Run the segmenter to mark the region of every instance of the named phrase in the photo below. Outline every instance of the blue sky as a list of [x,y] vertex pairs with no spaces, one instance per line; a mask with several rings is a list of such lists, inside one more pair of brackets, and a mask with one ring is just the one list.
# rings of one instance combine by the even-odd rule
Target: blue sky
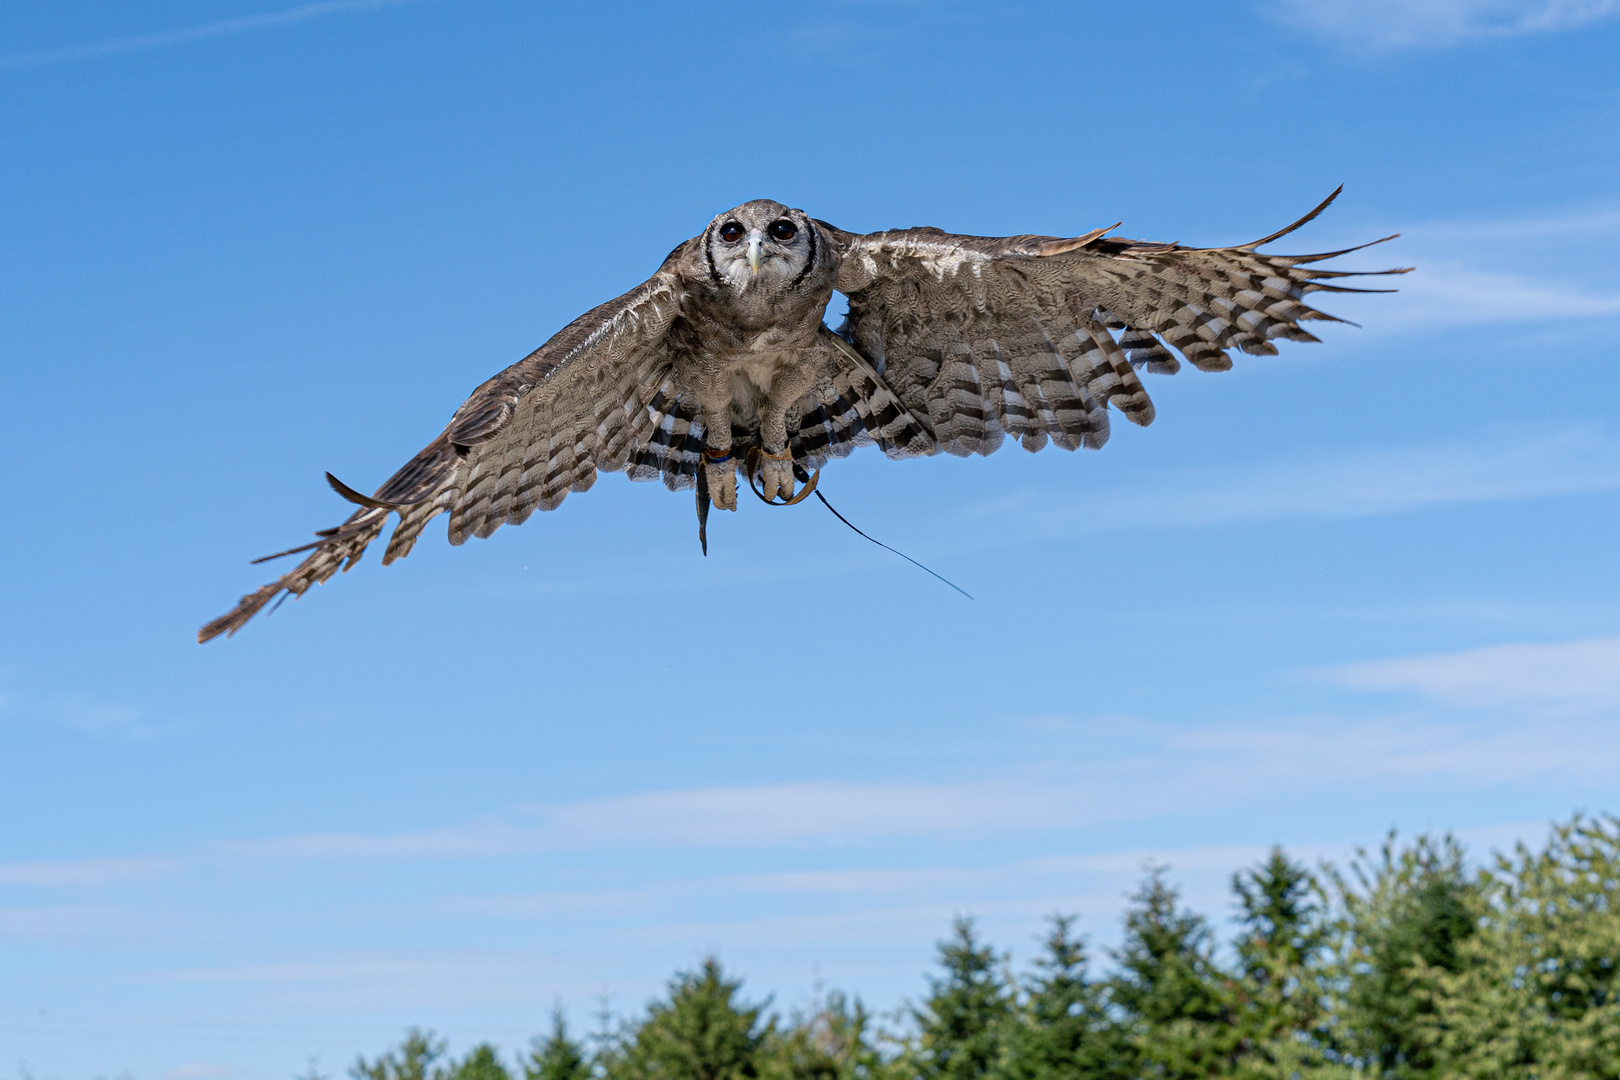
[[[964,911],[1022,962],[1047,913],[1073,910],[1100,951],[1146,861],[1167,863],[1193,903],[1224,920],[1227,876],[1279,840],[1301,857],[1340,859],[1389,830],[1453,829],[1482,854],[1580,809],[1618,809],[1620,331],[1620,5],[1610,0],[1259,0],[1231,5],[896,2],[545,6],[488,0],[16,2],[0,10],[0,390],[7,518],[0,553],[0,1069],[57,1078],[288,1078],[314,1054],[331,1074],[418,1024],[516,1051],[560,1000],[583,1028],[603,997],[623,1015],[711,950],[786,1009],[833,985],[886,1009],[919,992],[935,939]],[[586,309],[644,279],[670,248],[737,201],[773,196],[854,231],[928,223],[963,232],[1074,234],[1124,218],[1124,235],[1205,245],[1248,241],[1293,219],[1342,182],[1340,203],[1281,248],[1319,251],[1402,232],[1346,266],[1417,265],[1396,296],[1339,298],[1324,343],[1150,383],[1159,419],[1145,431],[1120,422],[1103,451],[889,462],[870,451],[827,469],[821,487],[846,516],[969,589],[972,603],[848,532],[817,505],[719,515],[700,558],[689,497],[609,476],[553,513],[452,550],[436,528],[405,563],[361,566],[227,640],[197,647],[193,632],[265,576],[246,562],[344,517],[321,471],[369,490],[434,434],[468,391]]]

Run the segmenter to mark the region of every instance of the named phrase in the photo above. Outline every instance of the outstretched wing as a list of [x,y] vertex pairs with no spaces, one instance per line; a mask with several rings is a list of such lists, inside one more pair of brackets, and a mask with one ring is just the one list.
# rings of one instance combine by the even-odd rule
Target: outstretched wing
[[1274,338],[1319,341],[1299,325],[1305,320],[1337,320],[1302,302],[1313,291],[1362,292],[1329,282],[1356,273],[1315,268],[1313,264],[1357,249],[1301,256],[1265,255],[1255,250],[1311,221],[1339,195],[1338,189],[1302,220],[1260,240],[1237,247],[1202,249],[1108,237],[1104,228],[1077,238],[957,236],[927,227],[859,235],[827,227],[845,250],[837,288],[849,298],[849,316],[840,331],[867,358],[908,408],[931,427],[938,448],[957,455],[989,454],[1010,434],[1032,452],[1051,442],[1065,449],[1102,446],[1109,434],[1108,403],[1137,424],[1151,423],[1154,408],[1137,375],[1137,368],[1171,374],[1180,368],[1167,343],[1201,371],[1229,370],[1228,349],[1275,355]]
[[368,498],[328,477],[335,490],[360,507],[344,524],[317,534],[316,542],[281,554],[311,552],[294,570],[242,598],[232,611],[200,628],[199,642],[236,631],[279,594],[298,595],[355,564],[394,513],[401,519],[384,552],[384,564],[407,555],[428,520],[447,511],[451,544],[462,544],[469,535],[487,537],[504,523],[520,524],[537,509],[552,510],[571,492],[591,488],[598,472],[625,469],[633,459],[641,464],[638,480],[664,472],[668,480],[684,466],[660,438],[665,418],[659,407],[673,361],[666,335],[685,294],[680,265],[697,248],[695,239],[676,249],[648,282],[576,319],[537,350],[478,387],[454,414],[445,430]]

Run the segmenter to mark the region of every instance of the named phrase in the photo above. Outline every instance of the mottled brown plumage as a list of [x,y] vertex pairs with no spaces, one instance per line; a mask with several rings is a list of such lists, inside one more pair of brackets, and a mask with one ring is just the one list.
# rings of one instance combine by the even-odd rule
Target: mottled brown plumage
[[[1332,318],[1302,302],[1309,291],[1357,291],[1330,282],[1357,274],[1314,266],[1344,251],[1304,256],[1262,255],[1256,249],[1315,218],[1337,191],[1309,215],[1264,239],[1238,247],[1202,249],[1108,237],[1106,228],[1075,238],[958,236],[929,227],[854,235],[765,199],[717,215],[703,234],[678,246],[649,281],[576,319],[536,351],[477,388],[438,436],[368,498],[328,477],[337,492],[360,507],[342,525],[318,534],[302,563],[199,630],[199,642],[234,632],[279,594],[297,595],[355,563],[393,515],[400,519],[383,556],[384,565],[407,554],[429,519],[446,512],[453,545],[558,506],[570,491],[585,491],[603,470],[698,491],[699,505],[736,509],[736,469],[751,456],[765,497],[790,498],[796,477],[871,443],[893,458],[937,453],[989,454],[1011,435],[1026,449],[1099,447],[1107,440],[1110,403],[1138,425],[1152,422],[1153,407],[1136,371],[1174,373],[1180,366],[1170,348],[1202,371],[1230,369],[1229,349],[1274,355],[1273,338],[1316,341],[1299,323]],[[849,316],[836,335],[821,320],[835,288],[849,299]]]

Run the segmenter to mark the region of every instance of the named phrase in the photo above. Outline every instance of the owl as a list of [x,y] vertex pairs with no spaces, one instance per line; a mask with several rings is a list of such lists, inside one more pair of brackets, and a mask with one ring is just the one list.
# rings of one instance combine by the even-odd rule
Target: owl
[[[449,541],[457,545],[561,504],[569,493],[588,490],[602,471],[694,492],[704,552],[709,509],[736,510],[739,478],[768,503],[794,503],[808,494],[825,463],[872,444],[889,457],[990,454],[1011,438],[1026,450],[1100,448],[1109,436],[1109,405],[1140,426],[1151,422],[1155,411],[1138,373],[1175,374],[1182,358],[1203,372],[1228,370],[1230,349],[1272,356],[1276,340],[1317,341],[1300,323],[1334,318],[1303,303],[1308,292],[1367,292],[1332,282],[1359,274],[1315,265],[1358,248],[1301,256],[1263,255],[1256,250],[1311,221],[1340,194],[1336,191],[1308,215],[1263,239],[1230,248],[1194,248],[1108,236],[1117,225],[1073,237],[955,235],[928,226],[855,235],[769,199],[747,202],[715,217],[701,234],[677,246],[649,280],[573,321],[531,354],[479,386],[432,441],[369,496],[326,478],[356,511],[309,544],[265,558],[307,553],[295,567],[198,631],[199,642],[234,633],[276,597],[295,596],[353,566],[394,515],[399,519],[382,558],[385,565],[408,554],[429,520],[447,513]],[[848,315],[836,332],[822,322],[834,291],[848,298]]]

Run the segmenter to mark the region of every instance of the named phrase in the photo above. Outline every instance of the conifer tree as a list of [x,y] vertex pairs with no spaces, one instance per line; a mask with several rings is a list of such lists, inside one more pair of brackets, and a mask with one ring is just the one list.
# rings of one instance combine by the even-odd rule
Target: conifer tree
[[652,1003],[645,1018],[604,1054],[603,1065],[607,1080],[752,1080],[760,1074],[760,1056],[772,1027],[761,1019],[765,1006],[745,1004],[736,998],[742,981],[727,979],[716,958],[707,958],[698,971],[679,973],[670,984],[668,1001]]
[[1474,932],[1479,889],[1466,869],[1464,850],[1452,837],[1419,836],[1411,845],[1397,851],[1393,832],[1382,844],[1378,861],[1370,862],[1364,851],[1352,866],[1353,883],[1339,874],[1335,882],[1343,910],[1338,930],[1340,975],[1345,985],[1338,1024],[1346,1050],[1372,1075],[1397,1080],[1414,1080],[1438,1075],[1432,1018],[1441,976],[1462,970],[1459,948]]
[[1327,950],[1329,933],[1320,886],[1308,869],[1288,858],[1280,847],[1274,847],[1261,865],[1234,875],[1231,883],[1238,903],[1240,928],[1236,946],[1239,964],[1235,1021],[1241,1041],[1233,1075],[1256,1078],[1283,1077],[1324,1078],[1351,1075],[1335,1043],[1330,1008],[1334,988]]
[[476,1046],[461,1060],[438,1074],[445,1080],[512,1080],[511,1073],[500,1059],[495,1048],[486,1042]]
[[1044,953],[1035,961],[1034,970],[1025,980],[1016,1023],[1009,1028],[1004,1057],[994,1074],[997,1080],[1128,1080],[1135,1076],[1135,1057],[1128,1031],[1115,1022],[1108,1012],[1104,985],[1089,980],[1084,941],[1073,933],[1074,915],[1055,915],[1043,943]]
[[582,1044],[572,1039],[568,1034],[565,1014],[560,1006],[553,1009],[551,1033],[545,1037],[536,1036],[531,1042],[530,1052],[523,1063],[524,1080],[589,1080],[591,1073],[589,1059]]
[[1110,982],[1110,997],[1131,1025],[1138,1067],[1143,1075],[1173,1079],[1222,1075],[1229,1070],[1241,1042],[1235,1028],[1230,984],[1213,959],[1213,936],[1204,918],[1179,906],[1179,893],[1166,882],[1163,868],[1152,868],[1126,915],[1123,942],[1114,955],[1119,969]]
[[432,1031],[414,1028],[408,1029],[405,1038],[398,1049],[379,1056],[375,1062],[367,1062],[363,1055],[359,1057],[349,1071],[354,1080],[442,1080],[443,1070],[433,1066],[444,1055],[447,1045],[445,1041],[436,1037]]
[[931,1080],[975,1080],[988,1074],[999,1062],[1014,1007],[1014,993],[1003,970],[1004,959],[978,941],[972,919],[959,916],[953,923],[953,937],[938,943],[939,961],[943,974],[929,977],[930,995],[921,1007],[910,1010],[918,1030],[914,1047],[906,1059],[915,1075]]
[[[1127,911],[1115,973],[1094,981],[1071,917],[1055,917],[1032,969],[1016,984],[1006,972],[1006,958],[978,939],[971,921],[959,918],[943,942],[926,1001],[908,1011],[915,1028],[892,1057],[878,1048],[886,1036],[859,1002],[833,992],[810,1013],[783,1024],[738,997],[740,986],[712,960],[671,980],[667,999],[652,1003],[641,1020],[612,1029],[608,1012],[594,1055],[570,1037],[559,1009],[548,1037],[535,1039],[522,1066],[523,1080],[1186,1080],[1209,1077],[1274,1080],[1620,1080],[1620,817],[1577,818],[1556,827],[1542,850],[1519,847],[1486,871],[1470,871],[1455,840],[1423,836],[1401,849],[1390,836],[1375,859],[1362,852],[1346,877],[1328,868],[1319,880],[1280,849],[1232,878],[1239,927],[1229,970],[1215,960],[1213,933],[1204,917],[1185,909],[1161,870],[1150,871]],[[456,1061],[433,1032],[412,1028],[398,1047],[350,1069],[353,1080],[512,1080],[494,1047],[483,1043]],[[313,1062],[303,1080],[323,1080]]]

